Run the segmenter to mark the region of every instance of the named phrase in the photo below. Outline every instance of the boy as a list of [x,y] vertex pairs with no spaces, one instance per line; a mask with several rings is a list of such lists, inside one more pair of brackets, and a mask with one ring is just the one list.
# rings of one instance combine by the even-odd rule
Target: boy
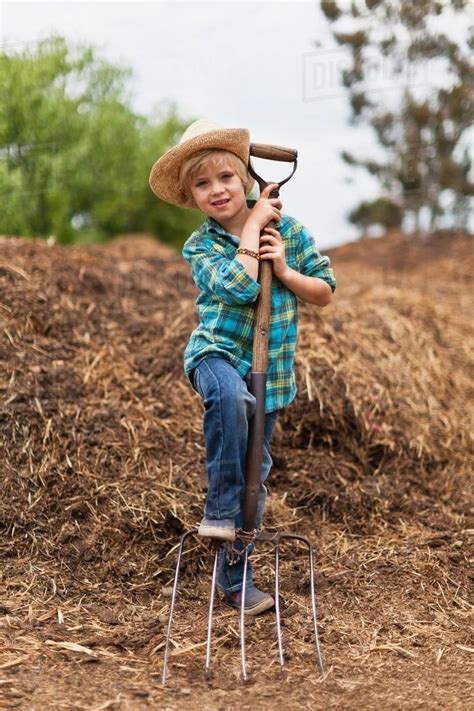
[[[265,482],[272,464],[269,446],[279,409],[290,404],[296,393],[293,364],[297,332],[297,299],[323,307],[329,303],[336,284],[329,260],[319,254],[308,231],[294,219],[281,213],[281,199],[268,197],[275,185],[268,185],[257,201],[245,198],[254,183],[247,171],[249,155],[249,132],[245,129],[227,129],[202,118],[188,127],[178,145],[171,149],[154,164],[150,176],[150,186],[158,197],[173,204],[200,209],[207,217],[203,225],[190,236],[183,248],[183,256],[191,265],[193,279],[200,290],[196,303],[200,323],[192,333],[184,354],[184,370],[192,385],[204,400],[204,430],[208,484],[204,515],[198,530],[199,535],[222,541],[235,541],[235,530],[242,527],[242,507],[249,422],[255,409],[255,399],[248,389],[252,358],[254,304],[259,294],[258,272],[259,260],[269,259],[273,262],[272,309],[269,338],[264,445],[257,522],[259,528],[263,516],[266,494]],[[223,547],[219,560],[218,586],[230,606],[240,607],[243,569],[242,560],[230,565]],[[256,615],[274,606],[273,597],[255,587],[249,563],[244,614]],[[270,220],[278,222],[279,231],[266,227]]]

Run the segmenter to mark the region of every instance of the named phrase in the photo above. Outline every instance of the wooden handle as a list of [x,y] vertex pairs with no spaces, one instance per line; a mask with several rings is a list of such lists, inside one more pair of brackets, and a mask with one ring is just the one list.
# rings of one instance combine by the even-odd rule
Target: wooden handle
[[[259,271],[258,280],[260,284],[260,290],[257,302],[255,306],[252,365],[251,377],[249,389],[256,399],[256,407],[255,412],[250,422],[247,447],[246,466],[246,477],[243,513],[243,529],[248,532],[254,531],[256,523],[260,486],[260,480],[263,455],[263,446],[265,426],[265,408],[269,337],[271,313],[271,292],[273,272],[273,266],[271,260],[260,260],[259,265]],[[276,228],[276,223],[273,219],[267,226]]]
[[[260,284],[260,293],[255,308],[253,345],[252,372],[257,373],[266,373],[268,360],[268,346],[270,326],[271,310],[271,291],[273,272],[273,265],[271,260],[260,260],[258,280]],[[277,222],[273,220],[268,223],[268,227],[276,228]]]
[[266,144],[262,144],[250,143],[250,156],[253,156],[266,159],[287,162],[293,162],[297,157],[297,151],[294,149],[278,146]]
[[260,262],[260,268],[259,281],[261,286],[255,313],[252,368],[252,372],[266,373],[268,358],[268,343],[270,323],[271,288],[273,269],[271,260],[264,260]]

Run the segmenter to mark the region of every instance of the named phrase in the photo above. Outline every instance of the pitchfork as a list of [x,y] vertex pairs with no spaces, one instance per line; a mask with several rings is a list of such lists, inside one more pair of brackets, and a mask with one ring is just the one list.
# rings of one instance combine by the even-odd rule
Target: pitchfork
[[[311,604],[316,655],[322,674],[324,670],[318,633],[315,590],[313,546],[307,537],[287,532],[258,531],[255,527],[260,487],[260,481],[263,453],[268,344],[271,305],[272,261],[263,259],[259,264],[260,293],[255,308],[252,368],[249,389],[256,399],[256,409],[249,425],[249,435],[246,459],[246,473],[243,516],[243,528],[236,531],[236,539],[241,541],[243,548],[240,554],[244,556],[243,586],[241,595],[240,626],[241,665],[243,679],[248,680],[245,635],[245,595],[247,576],[249,546],[259,541],[271,542],[275,549],[275,609],[277,640],[281,669],[285,669],[279,596],[280,560],[280,542],[285,541],[298,541],[307,546],[309,563]],[[297,150],[262,144],[250,144],[250,156],[293,163],[293,170],[270,194],[271,199],[278,197],[280,188],[291,178],[297,168]],[[176,600],[180,567],[185,542],[192,535],[197,533],[197,528],[184,533],[180,542],[171,598],[165,644],[162,683],[166,685],[171,631]],[[212,574],[207,629],[205,671],[210,672],[213,615],[219,550],[222,543],[216,541]],[[256,173],[249,158],[248,170],[258,183],[261,192],[269,184]],[[268,226],[276,228],[276,221],[271,221]]]

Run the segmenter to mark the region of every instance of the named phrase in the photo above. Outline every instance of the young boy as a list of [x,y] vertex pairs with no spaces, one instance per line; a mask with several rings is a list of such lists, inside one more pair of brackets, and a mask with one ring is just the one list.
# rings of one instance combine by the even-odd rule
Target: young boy
[[[191,335],[184,354],[184,370],[192,385],[204,400],[204,430],[208,484],[204,515],[198,530],[199,535],[223,541],[234,541],[236,528],[241,528],[246,455],[249,424],[255,409],[255,399],[248,389],[252,358],[254,305],[259,293],[258,272],[259,260],[272,260],[273,273],[265,413],[265,430],[260,492],[256,526],[261,526],[266,496],[265,482],[272,464],[269,447],[278,412],[295,398],[296,389],[293,363],[297,332],[297,299],[323,307],[328,304],[336,285],[329,259],[320,255],[309,232],[293,218],[281,214],[282,200],[268,197],[275,185],[268,185],[257,201],[245,198],[254,183],[247,171],[249,155],[249,132],[245,129],[226,129],[203,118],[188,127],[178,145],[171,149],[154,164],[150,176],[150,186],[158,197],[173,204],[201,209],[207,219],[188,239],[183,248],[183,256],[191,265],[193,279],[201,291],[196,302],[200,323]],[[229,605],[240,607],[243,570],[242,560],[230,565],[223,547],[219,560],[218,585]],[[257,615],[273,606],[273,597],[255,587],[249,563],[245,600],[245,614]],[[279,230],[266,228],[271,219],[278,223]]]

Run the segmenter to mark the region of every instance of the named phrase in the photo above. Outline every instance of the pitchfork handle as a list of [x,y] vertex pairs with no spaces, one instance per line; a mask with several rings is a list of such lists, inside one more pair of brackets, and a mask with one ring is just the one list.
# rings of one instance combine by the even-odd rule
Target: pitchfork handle
[[[256,407],[254,415],[250,423],[246,462],[246,482],[244,498],[243,523],[243,531],[253,531],[255,527],[260,489],[260,480],[263,455],[263,448],[265,424],[265,408],[269,334],[271,309],[271,292],[273,269],[271,260],[261,260],[259,264],[259,276],[260,290],[254,318],[254,331],[252,369],[249,389],[256,399]],[[274,198],[279,197],[279,188],[274,188],[269,197]],[[273,220],[268,223],[269,227],[276,228],[277,222]]]
[[[254,396],[256,401],[255,412],[249,424],[249,431],[246,461],[246,470],[243,515],[243,528],[246,533],[255,531],[261,482],[260,484],[263,455],[265,423],[266,385],[268,357],[268,347],[271,313],[271,292],[273,269],[271,260],[260,260],[259,268],[260,293],[255,307],[252,367],[249,390]],[[280,188],[291,178],[297,168],[297,150],[262,144],[250,144],[249,155],[257,157],[293,163],[292,172],[283,180],[278,181],[277,186],[270,194],[271,198],[278,197]],[[268,184],[255,170],[249,157],[248,171],[257,182],[261,192]],[[276,227],[275,221],[271,221],[268,226]]]
[[[273,273],[273,266],[271,260],[261,260],[259,266],[259,274],[260,292],[255,314],[254,319],[254,332],[252,366],[252,371],[259,373],[266,373],[268,360],[268,342],[270,322],[271,304],[271,289]],[[275,220],[271,220],[267,226],[272,228],[276,228],[277,224]],[[278,190],[274,190],[270,195],[271,198],[278,197]]]

